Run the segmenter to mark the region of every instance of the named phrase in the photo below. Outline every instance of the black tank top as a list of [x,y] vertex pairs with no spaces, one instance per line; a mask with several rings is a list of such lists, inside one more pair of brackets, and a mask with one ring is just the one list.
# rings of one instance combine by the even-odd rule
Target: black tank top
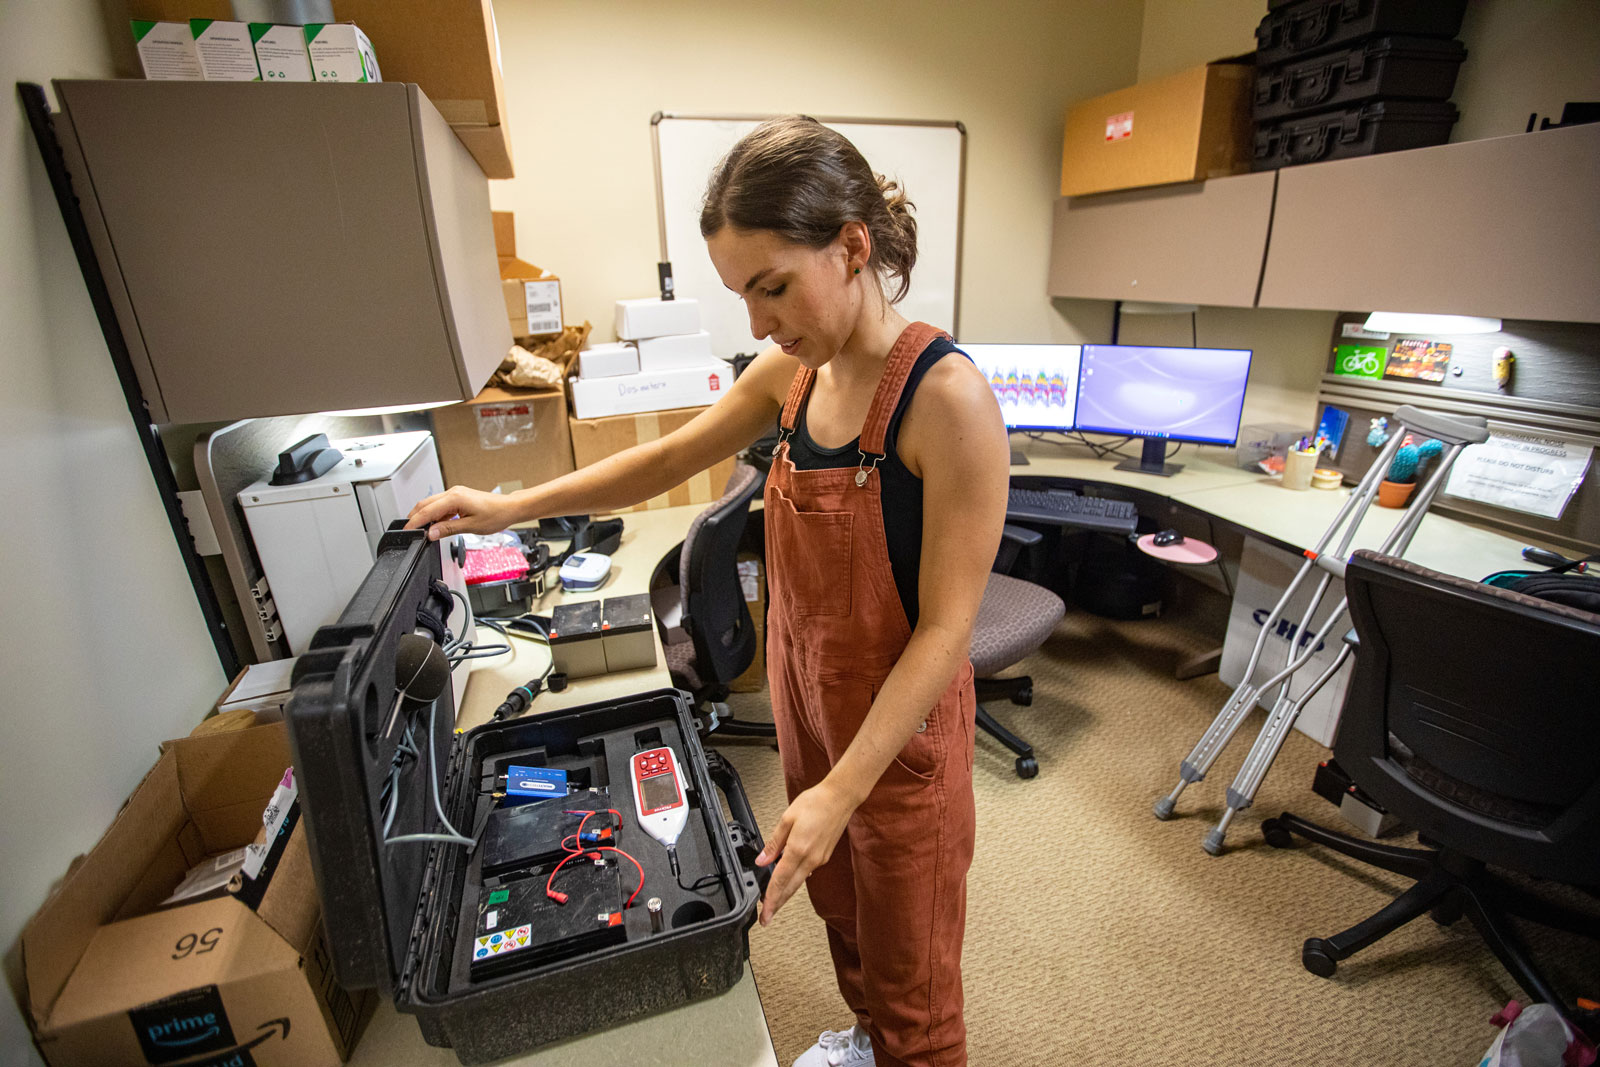
[[[898,429],[919,383],[930,368],[947,354],[961,351],[950,341],[940,336],[929,343],[913,365],[887,427],[885,439],[886,457],[878,464],[887,548],[895,583],[910,626],[915,627],[918,619],[918,584],[923,526],[923,481],[912,474],[898,455]],[[860,462],[859,437],[840,448],[822,448],[809,435],[806,418],[810,393],[800,407],[796,431],[789,440],[790,460],[798,470],[816,470],[858,466]]]

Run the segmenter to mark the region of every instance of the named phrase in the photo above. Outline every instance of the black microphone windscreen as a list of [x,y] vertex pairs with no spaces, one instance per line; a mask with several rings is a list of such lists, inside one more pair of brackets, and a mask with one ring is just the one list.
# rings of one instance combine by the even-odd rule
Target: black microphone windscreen
[[396,688],[404,694],[408,703],[430,703],[441,695],[450,682],[450,671],[447,658],[438,644],[427,636],[411,633],[400,636],[395,661]]

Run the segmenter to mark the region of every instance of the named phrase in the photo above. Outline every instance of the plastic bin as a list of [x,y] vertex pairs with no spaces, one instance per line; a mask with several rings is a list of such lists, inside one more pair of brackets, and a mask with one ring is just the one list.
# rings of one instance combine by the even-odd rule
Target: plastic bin
[[1467,0],[1299,0],[1272,6],[1257,28],[1257,65],[1262,67],[1322,52],[1374,35],[1399,34],[1449,38],[1459,33]]
[[1256,71],[1252,111],[1258,124],[1377,99],[1447,100],[1452,94],[1459,67],[1468,52],[1458,40],[1392,34],[1371,39],[1334,51]]
[[1337,110],[1288,119],[1256,128],[1252,166],[1256,171],[1444,144],[1459,113],[1450,102],[1381,100]]

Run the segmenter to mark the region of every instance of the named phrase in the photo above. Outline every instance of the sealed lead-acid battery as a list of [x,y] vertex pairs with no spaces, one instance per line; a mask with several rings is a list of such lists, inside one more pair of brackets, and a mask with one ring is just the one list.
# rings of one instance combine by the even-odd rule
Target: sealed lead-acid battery
[[[761,889],[753,865],[761,840],[737,774],[696,733],[687,695],[671,688],[456,732],[449,673],[418,614],[438,610],[439,547],[420,531],[389,530],[380,541],[375,564],[337,622],[320,630],[297,662],[286,712],[312,861],[335,971],[348,989],[376,987],[417,1020],[426,1042],[453,1049],[461,1063],[487,1063],[723,992],[741,978]],[[630,762],[634,753],[670,749],[680,765],[687,821],[675,847],[682,871],[673,874],[666,849],[636,824]],[[566,794],[539,798],[506,793],[512,775],[565,784]],[[655,923],[645,902],[660,899]]]

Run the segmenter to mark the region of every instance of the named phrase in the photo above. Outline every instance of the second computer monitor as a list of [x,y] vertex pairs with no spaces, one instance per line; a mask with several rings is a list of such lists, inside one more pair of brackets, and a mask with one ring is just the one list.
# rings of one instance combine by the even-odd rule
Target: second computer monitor
[[1147,439],[1142,469],[1150,473],[1170,473],[1159,462],[1168,440],[1233,446],[1237,441],[1252,352],[1247,350],[1111,345],[1083,345],[1075,422],[1079,431],[1137,436]]
[[1064,432],[1073,430],[1081,346],[1062,344],[960,344],[960,349],[968,354],[989,381],[1000,406],[1006,427],[1013,430],[1050,430]]

